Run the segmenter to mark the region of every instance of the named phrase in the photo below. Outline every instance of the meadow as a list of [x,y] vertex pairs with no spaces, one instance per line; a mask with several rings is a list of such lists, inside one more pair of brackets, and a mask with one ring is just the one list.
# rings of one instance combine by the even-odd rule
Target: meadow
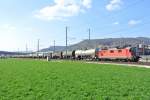
[[88,64],[84,62],[68,61],[51,61],[49,62],[36,60],[12,59],[0,59],[0,100],[150,100],[150,69],[142,68],[131,67],[115,65],[110,65]]

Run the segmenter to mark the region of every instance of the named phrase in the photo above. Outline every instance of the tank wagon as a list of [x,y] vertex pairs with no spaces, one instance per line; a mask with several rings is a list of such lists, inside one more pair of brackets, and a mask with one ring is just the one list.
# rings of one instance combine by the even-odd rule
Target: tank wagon
[[91,49],[87,50],[76,50],[75,53],[75,58],[80,60],[83,59],[87,59],[91,60],[95,59],[95,51],[96,53],[95,49]]
[[64,51],[62,53],[62,58],[67,59],[72,59],[73,57],[73,51],[66,51],[68,52]]
[[62,53],[63,52],[55,52],[53,53],[52,54],[52,59],[59,59],[63,58]]

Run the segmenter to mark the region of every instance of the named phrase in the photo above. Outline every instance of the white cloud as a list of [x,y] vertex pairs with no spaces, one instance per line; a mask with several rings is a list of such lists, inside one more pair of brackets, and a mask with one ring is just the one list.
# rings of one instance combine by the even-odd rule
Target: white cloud
[[14,25],[8,24],[4,24],[0,27],[1,31],[7,32],[11,32],[12,33],[16,31],[16,27]]
[[115,22],[112,24],[117,25],[119,24],[119,22]]
[[141,23],[141,20],[131,20],[127,23],[131,26],[133,26]]
[[52,6],[48,6],[44,7],[36,12],[34,16],[37,18],[45,20],[55,20],[53,19],[59,20],[63,20],[67,17],[75,16],[79,14],[80,13],[86,12],[84,11],[88,9],[92,7],[91,6],[92,0],[54,0],[54,5]]
[[109,2],[110,3],[106,5],[106,9],[109,11],[113,11],[118,10],[120,9],[123,2],[121,1],[123,0],[112,0]]
[[91,8],[91,6],[92,0],[83,0],[82,2],[83,6],[87,8]]

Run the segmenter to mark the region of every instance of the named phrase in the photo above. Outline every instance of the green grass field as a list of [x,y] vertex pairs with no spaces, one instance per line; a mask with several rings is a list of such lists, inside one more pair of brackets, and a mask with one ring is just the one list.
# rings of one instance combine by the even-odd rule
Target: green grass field
[[123,100],[150,100],[150,69],[140,68],[109,65],[87,64],[85,63],[69,61],[60,61],[56,62],[52,61],[50,62],[34,60],[25,60],[17,59],[19,60],[11,59],[7,59],[3,60],[0,60],[0,100]]

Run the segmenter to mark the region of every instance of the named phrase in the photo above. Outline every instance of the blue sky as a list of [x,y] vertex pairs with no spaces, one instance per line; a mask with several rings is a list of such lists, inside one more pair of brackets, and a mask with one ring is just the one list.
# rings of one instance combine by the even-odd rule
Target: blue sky
[[150,21],[149,16],[150,18],[150,6],[149,8],[150,0],[1,0],[0,3],[0,50],[13,51],[17,51],[19,48],[19,51],[25,51],[25,47],[27,43],[27,45],[29,50],[37,50],[37,40],[40,39],[40,48],[48,47],[53,45],[53,41],[56,40],[56,45],[65,45],[65,27],[68,26],[68,40],[69,44],[73,44],[88,38],[88,28],[91,28],[91,39],[104,38],[129,37],[150,37],[150,30],[149,32]]

